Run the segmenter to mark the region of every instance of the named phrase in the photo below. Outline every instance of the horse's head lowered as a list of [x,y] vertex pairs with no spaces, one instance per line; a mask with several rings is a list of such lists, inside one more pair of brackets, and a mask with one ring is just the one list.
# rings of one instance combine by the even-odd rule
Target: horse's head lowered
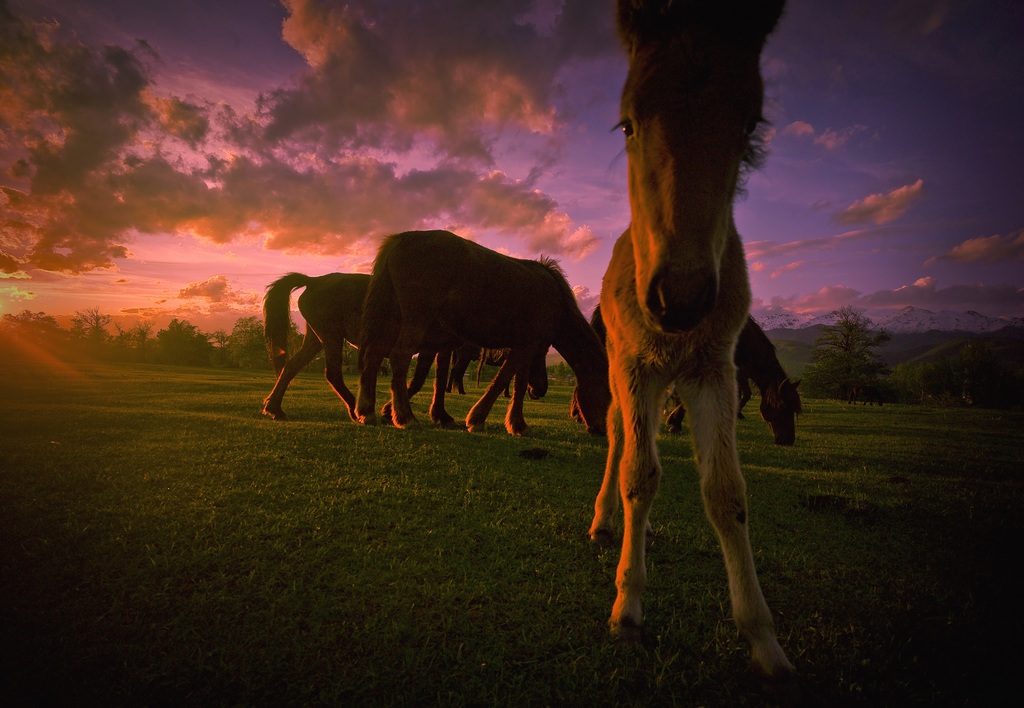
[[639,305],[650,327],[669,332],[687,331],[700,323],[717,302],[721,261],[730,238],[737,238],[732,218],[732,202],[740,182],[741,168],[754,163],[758,154],[757,129],[762,122],[763,87],[759,56],[765,40],[780,17],[784,0],[676,0],[659,4],[644,0],[619,0],[617,13],[619,34],[629,53],[629,71],[621,101],[621,127],[626,137],[632,235]]
[[795,441],[795,416],[802,412],[802,406],[798,390],[799,380],[794,381],[788,378],[765,388],[762,392],[762,399],[759,410],[762,417],[768,425],[774,436],[775,443],[779,445],[792,445]]

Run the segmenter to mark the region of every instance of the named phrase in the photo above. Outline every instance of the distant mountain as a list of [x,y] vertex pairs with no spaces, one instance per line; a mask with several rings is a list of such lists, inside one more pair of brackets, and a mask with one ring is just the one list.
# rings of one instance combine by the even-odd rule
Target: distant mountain
[[1015,327],[1024,327],[1024,318],[998,318],[988,317],[974,311],[969,311],[962,313],[946,311],[935,313],[924,309],[907,306],[875,321],[877,326],[892,333],[920,333],[934,330],[950,332],[993,333],[1008,326]]
[[760,314],[754,316],[755,321],[766,331],[780,329],[797,329],[803,327],[807,322],[809,318],[789,312],[783,311],[783,312]]
[[[877,329],[884,329],[891,334],[924,333],[932,331],[982,334],[999,332],[1005,328],[1024,329],[1024,318],[1002,318],[988,317],[974,311],[962,312],[943,311],[936,313],[924,309],[908,306],[896,311],[865,312]],[[834,324],[836,318],[830,313],[814,317],[803,316],[787,312],[754,315],[755,319],[765,331],[774,330],[796,330],[814,328]]]

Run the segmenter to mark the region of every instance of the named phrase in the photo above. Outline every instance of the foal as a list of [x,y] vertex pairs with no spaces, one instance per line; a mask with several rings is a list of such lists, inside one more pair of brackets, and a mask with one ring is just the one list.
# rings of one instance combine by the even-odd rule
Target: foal
[[631,224],[617,241],[603,281],[600,306],[607,330],[612,402],[608,416],[609,455],[589,534],[597,543],[611,542],[614,514],[621,494],[625,518],[623,545],[616,578],[617,594],[609,622],[613,636],[636,640],[642,620],[641,595],[646,582],[645,537],[650,533],[649,514],[662,476],[655,441],[666,390],[673,382],[687,408],[706,513],[718,534],[725,562],[735,623],[751,648],[754,671],[767,678],[785,681],[795,671],[776,640],[772,619],[758,581],[748,534],[746,493],[735,444],[736,378],[733,351],[749,310],[750,294],[743,249],[733,218],[732,204],[744,166],[755,162],[763,96],[759,53],[782,13],[783,0],[618,0],[617,29],[629,55],[629,70],[621,101],[621,127],[626,139]]

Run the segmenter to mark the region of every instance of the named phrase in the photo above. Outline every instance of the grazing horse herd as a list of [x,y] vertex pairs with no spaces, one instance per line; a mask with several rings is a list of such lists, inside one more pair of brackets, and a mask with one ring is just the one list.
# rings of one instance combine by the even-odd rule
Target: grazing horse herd
[[[400,428],[418,424],[408,399],[419,386],[404,379],[416,353],[421,384],[432,361],[438,362],[430,419],[447,426],[454,422],[443,408],[452,353],[467,345],[507,351],[497,375],[465,419],[468,430],[480,430],[501,391],[513,384],[504,426],[512,435],[526,432],[522,403],[528,387],[543,396],[545,354],[553,346],[577,375],[574,412],[592,433],[608,433],[608,458],[589,533],[595,544],[612,543],[617,508],[623,506],[624,529],[609,627],[614,638],[638,640],[643,617],[641,598],[647,579],[645,551],[653,531],[649,519],[662,472],[655,441],[667,392],[674,389],[687,413],[706,514],[718,535],[727,573],[733,619],[750,648],[754,672],[777,688],[792,689],[794,669],[776,638],[773,621],[758,580],[748,533],[747,495],[735,444],[738,394],[752,377],[762,394],[761,412],[779,444],[793,444],[793,416],[800,411],[797,383],[787,378],[764,334],[748,316],[751,297],[743,248],[733,217],[733,202],[746,170],[758,164],[764,88],[760,71],[760,52],[782,14],[783,0],[618,0],[616,24],[629,61],[619,122],[625,141],[631,221],[616,243],[601,287],[600,310],[604,341],[580,311],[563,273],[553,261],[513,259],[445,231],[405,232],[384,239],[369,276],[335,274],[314,278],[292,273],[270,285],[265,299],[266,329],[279,378],[263,409],[269,416],[284,418],[280,403],[290,380],[322,347],[326,355],[326,377],[356,422],[376,423],[376,383],[383,359],[391,359],[391,421]],[[293,359],[286,359],[287,309],[291,290],[306,287],[298,305],[309,326],[304,343]],[[361,375],[356,397],[346,388],[340,369],[344,341],[357,345]]]

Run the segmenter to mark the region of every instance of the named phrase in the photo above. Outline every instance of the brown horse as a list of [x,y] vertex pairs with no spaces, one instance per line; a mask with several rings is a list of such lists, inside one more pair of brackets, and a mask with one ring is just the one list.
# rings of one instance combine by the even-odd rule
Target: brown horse
[[[375,261],[362,321],[360,360],[362,370],[356,412],[360,422],[373,423],[377,373],[380,360],[389,354],[394,371],[401,370],[435,321],[446,331],[482,347],[511,349],[493,382],[469,413],[465,422],[470,431],[482,429],[489,412],[503,388],[515,377],[515,383],[506,418],[506,430],[518,436],[526,430],[522,409],[530,368],[542,366],[547,347],[554,346],[576,373],[581,383],[580,404],[589,430],[603,432],[603,414],[608,405],[607,360],[598,338],[581,314],[563,273],[553,261],[537,261],[511,258],[444,230],[394,234],[383,241]],[[400,427],[416,424],[402,378],[392,377],[393,422]]]
[[618,0],[618,31],[628,53],[629,68],[621,102],[621,127],[625,136],[631,224],[615,245],[603,282],[600,305],[607,330],[612,402],[608,417],[609,455],[589,534],[597,542],[610,543],[620,494],[624,508],[625,529],[616,578],[617,594],[609,622],[613,636],[638,640],[642,621],[641,595],[646,584],[645,541],[651,530],[649,515],[662,476],[655,440],[666,390],[673,382],[689,411],[691,435],[706,513],[717,533],[725,561],[734,620],[751,649],[754,671],[790,691],[794,669],[776,639],[773,621],[758,580],[749,538],[746,492],[735,443],[737,389],[733,351],[748,314],[751,297],[742,243],[734,222],[732,205],[745,167],[755,163],[763,97],[759,54],[780,16],[784,0]]
[[[278,378],[272,391],[264,401],[263,413],[279,421],[287,418],[282,408],[283,397],[291,381],[323,349],[325,356],[325,376],[332,388],[345,404],[350,416],[355,420],[355,398],[345,384],[343,374],[343,354],[346,341],[356,343],[361,322],[363,304],[370,280],[370,275],[334,273],[313,277],[298,273],[290,273],[269,284],[264,299],[265,335]],[[306,288],[298,299],[298,307],[308,327],[300,349],[289,359],[287,341],[290,324],[289,305],[291,292],[299,288]],[[409,396],[414,395],[422,387],[435,356],[435,351],[423,350],[418,358],[416,370],[409,384]],[[453,420],[443,409],[443,401],[436,414],[439,419]]]
[[[761,393],[760,413],[773,435],[775,443],[781,445],[792,445],[795,441],[795,417],[803,411],[798,389],[799,380],[790,380],[778,359],[774,345],[753,318],[749,318],[739,336],[734,354],[734,362],[737,368],[737,383],[739,394],[737,418],[743,419],[742,409],[753,395],[748,381],[753,380]],[[680,402],[667,416],[666,421],[670,432],[679,432],[686,408]]]
[[865,405],[869,404],[873,406],[876,401],[880,407],[884,404],[881,391],[878,387],[869,385],[851,385],[848,403],[854,404],[859,400]]
[[[482,372],[485,365],[500,367],[508,353],[508,349],[494,350],[487,349],[466,343],[456,349],[452,354],[451,368],[446,389],[446,394],[456,392],[461,395],[465,395],[464,377],[470,363],[474,361],[478,362],[476,382],[480,386]],[[546,395],[547,387],[547,375],[546,362],[544,358],[538,358],[531,370],[527,393],[533,399],[538,399]],[[508,384],[502,394],[506,399],[511,396]]]
[[[263,413],[277,420],[287,419],[282,407],[283,398],[291,381],[323,349],[325,353],[325,376],[331,387],[345,404],[350,416],[354,418],[355,398],[345,384],[342,370],[345,341],[355,341],[359,331],[363,304],[370,277],[364,274],[335,273],[314,277],[298,273],[290,273],[269,284],[264,299],[265,334],[278,378],[272,391],[264,401]],[[298,299],[298,307],[307,325],[306,333],[300,348],[292,357],[288,357],[287,337],[290,326],[289,305],[291,292],[299,288],[306,288]]]

